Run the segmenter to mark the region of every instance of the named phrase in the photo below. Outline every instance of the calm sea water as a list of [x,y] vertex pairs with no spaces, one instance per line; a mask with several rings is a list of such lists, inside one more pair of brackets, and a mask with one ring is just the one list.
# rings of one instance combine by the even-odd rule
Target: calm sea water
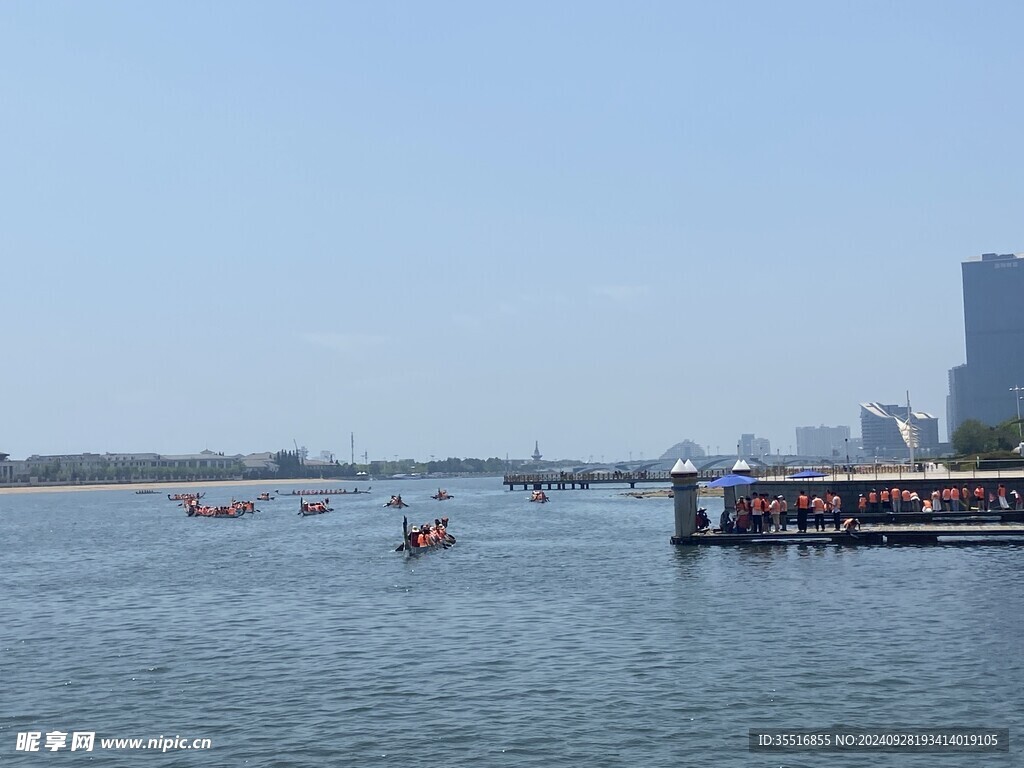
[[[741,766],[935,766],[1024,765],[1024,593],[1021,546],[842,548],[830,546],[697,550],[671,547],[672,501],[622,497],[620,489],[551,492],[553,502],[538,506],[493,478],[444,481],[454,500],[431,501],[437,481],[374,482],[372,495],[334,497],[332,514],[300,519],[292,497],[259,504],[261,512],[241,520],[190,519],[167,498],[123,491],[0,495],[0,764],[263,766]],[[747,728],[824,728],[839,724],[861,727],[979,725],[1012,729],[1009,755],[750,754]],[[28,731],[95,731],[98,737],[210,737],[214,748],[162,756],[135,750],[17,753],[16,733]],[[381,507],[391,493],[402,493],[412,523],[446,514],[459,545],[409,562],[392,550],[400,540],[401,513]],[[254,496],[261,490],[209,487],[207,502]],[[703,500],[716,520],[721,499]]]

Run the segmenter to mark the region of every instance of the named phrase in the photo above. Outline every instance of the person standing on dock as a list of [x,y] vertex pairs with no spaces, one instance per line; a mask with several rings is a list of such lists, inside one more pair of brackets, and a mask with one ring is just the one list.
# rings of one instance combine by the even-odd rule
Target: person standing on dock
[[971,511],[971,495],[968,486],[964,485],[961,489],[961,496],[962,502],[966,511]]
[[839,494],[834,494],[832,497],[832,513],[835,530],[839,531],[841,528],[842,500]]
[[770,529],[777,533],[781,531],[781,504],[780,502],[781,496],[776,496],[771,502],[769,506],[769,510],[772,522]]
[[752,523],[752,533],[764,533],[763,525],[764,511],[764,500],[760,494],[754,494],[751,505]]
[[912,511],[912,501],[913,493],[908,489],[902,490],[900,512],[908,512]]
[[868,496],[868,500],[870,507],[870,511],[873,513],[879,513],[879,499],[878,494],[876,489],[871,489]]
[[900,489],[896,487],[891,489],[891,498],[892,512],[898,514],[901,508],[901,496]]
[[[826,506],[824,500],[815,494],[811,502],[814,514],[815,527],[816,531],[825,532],[825,508]],[[804,528],[806,531],[806,522]]]
[[890,492],[888,488],[883,488],[880,493],[881,503],[881,511],[887,515],[890,514],[892,510]]
[[983,486],[979,485],[974,489],[974,495],[978,511],[987,511],[986,496]]
[[801,488],[797,501],[797,523],[799,532],[806,533],[807,529],[808,512],[810,500],[805,491]]
[[954,484],[950,489],[950,509],[955,512],[960,512],[960,491]]

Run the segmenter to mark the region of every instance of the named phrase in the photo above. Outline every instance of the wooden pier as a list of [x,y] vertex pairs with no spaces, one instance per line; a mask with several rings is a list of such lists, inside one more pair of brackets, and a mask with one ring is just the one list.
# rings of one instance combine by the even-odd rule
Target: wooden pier
[[687,537],[671,537],[671,543],[680,546],[762,546],[796,544],[880,545],[902,545],[952,543],[962,544],[1001,543],[1024,542],[1024,525],[992,523],[977,524],[915,525],[884,524],[865,526],[853,533],[832,530],[800,532],[792,529],[773,533],[749,533],[735,534],[712,531],[699,532]]

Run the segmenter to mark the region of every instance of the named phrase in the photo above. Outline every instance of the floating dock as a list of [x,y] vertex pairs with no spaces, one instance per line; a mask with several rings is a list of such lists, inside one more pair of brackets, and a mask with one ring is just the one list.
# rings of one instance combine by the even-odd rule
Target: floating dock
[[[669,541],[676,546],[730,546],[745,545],[766,546],[782,544],[889,545],[956,543],[1024,542],[1024,526],[1018,522],[973,519],[970,512],[954,513],[963,516],[955,522],[946,517],[940,521],[934,519],[939,513],[927,513],[933,520],[906,521],[859,521],[859,528],[853,531],[835,530],[834,521],[826,519],[826,530],[810,530],[814,518],[808,515],[807,530],[803,531],[790,527],[793,517],[793,509],[787,511],[787,530],[773,533],[723,533],[721,529],[697,530],[698,471],[692,462],[679,460],[671,470],[675,532]],[[726,491],[751,482],[740,476]],[[848,519],[854,516],[847,512],[842,517]],[[730,506],[727,495],[726,510]],[[982,512],[987,517],[992,513]]]
[[855,532],[829,530],[800,532],[793,529],[772,533],[722,533],[718,531],[697,532],[690,536],[673,536],[670,543],[680,546],[722,546],[810,544],[869,545],[901,545],[951,543],[963,544],[1000,543],[1024,542],[1024,525],[985,523],[981,524],[910,525],[885,524],[865,526]]

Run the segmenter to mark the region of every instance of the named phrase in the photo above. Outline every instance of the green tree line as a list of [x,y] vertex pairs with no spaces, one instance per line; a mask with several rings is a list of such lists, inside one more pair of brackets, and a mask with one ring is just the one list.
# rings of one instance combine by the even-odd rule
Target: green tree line
[[951,441],[954,449],[958,455],[979,455],[1000,452],[1011,452],[1020,442],[1019,420],[1013,418],[993,427],[976,420],[970,419],[963,422],[952,435]]
[[281,450],[272,455],[278,470],[247,470],[241,462],[229,467],[220,468],[168,467],[125,467],[100,464],[84,469],[64,465],[58,460],[32,467],[31,475],[44,482],[80,483],[157,482],[220,480],[251,478],[256,479],[304,479],[309,478],[358,479],[361,471],[374,476],[385,477],[395,474],[484,474],[501,475],[506,469],[506,462],[496,457],[485,459],[452,457],[441,460],[422,462],[412,459],[389,461],[375,461],[368,464],[306,462],[297,451]]

